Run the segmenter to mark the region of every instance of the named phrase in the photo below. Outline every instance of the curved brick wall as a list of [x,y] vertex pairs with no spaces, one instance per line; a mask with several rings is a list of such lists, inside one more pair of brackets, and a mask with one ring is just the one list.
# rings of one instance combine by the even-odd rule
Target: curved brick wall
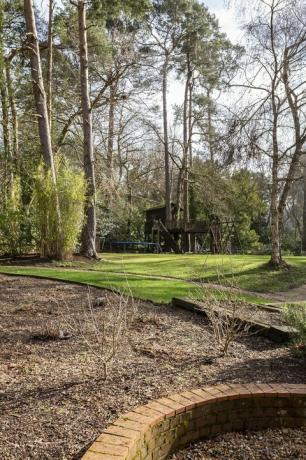
[[221,385],[189,391],[153,401],[144,406],[138,407],[122,416],[112,425],[108,427],[92,445],[83,457],[83,460],[165,460],[170,453],[197,439],[206,438],[229,431],[263,429],[277,427],[298,427],[306,425],[306,385],[292,385],[288,384],[276,385],[261,384],[243,385],[236,385]]

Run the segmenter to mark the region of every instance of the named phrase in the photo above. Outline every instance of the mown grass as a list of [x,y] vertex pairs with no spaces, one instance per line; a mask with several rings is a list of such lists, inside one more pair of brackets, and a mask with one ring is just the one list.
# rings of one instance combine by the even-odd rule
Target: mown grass
[[[146,277],[142,277],[135,275],[125,275],[100,271],[91,271],[40,267],[28,267],[0,266],[0,273],[33,276],[44,278],[58,279],[65,281],[81,283],[96,287],[112,289],[129,294],[131,293],[135,298],[150,300],[157,303],[169,303],[173,297],[183,297],[202,298],[206,290],[201,290],[198,285],[183,280],[169,279],[161,279]],[[265,299],[250,295],[245,295],[240,293],[230,295],[256,303],[265,303]],[[224,294],[216,289],[210,289],[210,294],[224,298]]]
[[[198,297],[198,288],[189,281],[227,285],[251,291],[264,293],[284,291],[302,284],[306,282],[306,257],[286,257],[287,262],[291,265],[290,270],[282,271],[274,271],[267,268],[268,256],[240,255],[186,255],[164,254],[105,254],[100,255],[102,260],[95,262],[88,262],[83,259],[63,263],[53,262],[49,264],[18,266],[0,266],[0,272],[46,277],[83,283],[94,286],[109,288],[125,291],[129,288],[135,297],[163,303],[169,302],[172,297],[187,296]],[[241,293],[237,295],[247,300],[258,303],[264,303],[265,299],[252,294]],[[157,279],[153,276],[165,277],[170,279]],[[218,290],[211,289],[218,294]]]
[[104,254],[98,262],[73,262],[67,262],[64,266],[108,272],[123,272],[146,275],[169,276],[188,280],[193,279],[225,285],[234,285],[243,289],[259,292],[278,292],[287,290],[300,285],[306,283],[306,257],[287,256],[286,260],[291,266],[290,270],[281,271],[273,270],[267,267],[269,256],[239,255],[194,255],[158,254]]

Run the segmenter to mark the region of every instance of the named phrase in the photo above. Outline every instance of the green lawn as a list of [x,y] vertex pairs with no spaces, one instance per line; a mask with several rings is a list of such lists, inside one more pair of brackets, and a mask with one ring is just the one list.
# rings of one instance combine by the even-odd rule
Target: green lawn
[[[100,287],[112,288],[123,291],[130,289],[135,297],[151,300],[157,302],[169,302],[173,296],[199,296],[198,288],[188,281],[193,280],[200,280],[217,284],[232,285],[248,290],[260,292],[276,292],[289,289],[302,284],[306,281],[306,257],[290,257],[286,259],[292,266],[291,270],[284,272],[270,271],[264,265],[269,259],[264,256],[234,255],[232,256],[156,254],[101,254],[101,260],[97,262],[68,262],[62,263],[54,262],[46,266],[0,266],[0,272],[45,277],[78,282]],[[253,295],[239,294],[239,296],[253,302],[264,303],[265,299]],[[168,277],[175,277],[181,279],[158,279],[153,276]]]
[[[269,256],[237,255],[194,255],[158,254],[104,254],[100,254],[102,261],[91,263],[80,262],[77,266],[83,269],[88,269],[106,272],[122,272],[147,275],[168,276],[184,279],[200,279],[206,282],[234,285],[243,289],[260,292],[277,292],[287,290],[300,285],[306,282],[306,257],[288,256],[285,260],[293,267],[288,271],[272,271],[264,265],[269,261]],[[68,263],[64,266],[75,266],[74,262]]]
[[148,299],[158,303],[167,303],[175,296],[186,296],[193,295],[194,287],[189,283],[176,280],[165,280],[141,278],[133,275],[125,276],[112,273],[108,273],[100,271],[83,271],[65,269],[37,267],[0,267],[0,272],[52,278],[68,281],[84,283],[92,286],[112,288],[122,292],[130,290],[136,298]]
[[[203,295],[207,295],[208,291],[200,291],[198,286],[186,281],[150,278],[142,277],[135,275],[122,275],[114,273],[108,273],[101,271],[92,271],[64,269],[40,267],[14,267],[0,266],[0,273],[4,273],[18,275],[24,275],[45,278],[57,279],[66,281],[82,283],[92,286],[113,289],[121,292],[132,293],[135,298],[150,300],[157,303],[169,303],[173,297],[185,297],[202,298]],[[245,299],[254,303],[265,303],[265,299],[250,295],[237,294],[236,297]],[[216,290],[209,289],[209,293],[219,297],[224,298],[224,294]]]

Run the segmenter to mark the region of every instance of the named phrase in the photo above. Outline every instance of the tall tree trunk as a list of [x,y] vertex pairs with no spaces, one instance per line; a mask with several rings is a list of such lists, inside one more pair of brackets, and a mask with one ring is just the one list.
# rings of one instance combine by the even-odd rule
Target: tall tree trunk
[[[109,74],[110,87],[109,88],[109,102],[108,127],[107,150],[107,167],[108,171],[107,172],[108,176],[112,181],[113,177],[113,161],[114,139],[114,134],[115,112],[115,98],[117,82],[113,80],[113,70],[115,71],[117,69],[112,69]],[[109,40],[113,50],[115,47],[115,27],[111,26],[109,29]],[[112,58],[115,59],[114,52]]]
[[190,80],[188,90],[188,99],[189,97],[188,104],[188,137],[189,157],[189,163],[190,169],[191,169],[193,165],[193,161],[192,140],[193,133],[192,118],[192,105],[193,91],[194,81]]
[[[189,93],[191,81],[192,73],[190,67],[190,59],[187,53],[187,78],[185,84],[185,88],[183,110],[183,211],[184,225],[186,226],[190,218],[189,211],[189,159],[190,161],[189,154],[190,156],[189,147],[190,140],[189,123],[188,124],[189,117],[188,113],[189,103]],[[190,250],[190,234],[185,232],[184,237],[184,251],[189,252]]]
[[207,136],[209,149],[210,159],[212,163],[214,160],[213,140],[213,136],[212,117],[212,110],[210,100],[210,93],[211,91],[208,87],[207,92],[208,103],[207,110],[208,121],[207,132]]
[[[189,191],[189,209],[188,214],[190,219],[196,218],[195,207],[195,199],[193,183],[193,144],[192,140],[193,134],[193,119],[192,115],[193,111],[193,95],[194,81],[192,78],[189,83],[189,88],[188,95],[189,99],[188,104],[188,139],[189,155],[188,153],[189,161],[189,170],[190,168],[189,174],[190,178]],[[189,238],[190,242],[190,251],[195,252],[196,241],[195,234],[190,234]]]
[[84,170],[87,186],[85,208],[85,222],[82,230],[81,245],[81,252],[84,256],[97,258],[96,247],[96,212],[95,208],[96,196],[93,143],[92,122],[92,118],[89,94],[88,73],[88,52],[87,39],[86,16],[86,9],[84,0],[78,0],[78,15],[79,37],[80,71],[81,98],[82,106],[83,127],[84,141]]
[[[193,177],[193,172],[192,174],[193,164],[193,144],[192,140],[193,134],[193,118],[192,114],[193,110],[193,96],[194,80],[192,79],[189,84],[189,93],[188,98],[189,96],[188,111],[188,137],[189,159],[189,165],[191,180]],[[189,218],[195,218],[194,211],[194,192],[192,182],[189,185],[190,190],[189,195],[190,195],[189,206]]]
[[176,200],[177,206],[176,219],[180,219],[181,217],[182,199],[182,192],[183,170],[183,166],[180,168],[179,169],[177,181],[177,189]]
[[26,26],[28,41],[28,45],[30,49],[31,71],[34,96],[38,121],[40,142],[42,149],[42,153],[45,163],[51,172],[54,183],[56,183],[56,175],[51,140],[49,123],[47,107],[47,103],[42,74],[40,54],[39,46],[32,0],[24,0],[24,9]]
[[48,115],[50,131],[52,134],[52,90],[53,68],[53,20],[54,0],[49,0],[48,29],[48,51],[47,74],[47,99]]
[[3,141],[5,160],[5,179],[8,186],[10,189],[11,181],[12,157],[11,140],[10,131],[9,108],[9,102],[7,86],[7,82],[5,73],[4,68],[0,68],[1,73],[0,78],[0,89],[2,112],[2,121]]
[[167,82],[168,74],[169,58],[166,54],[162,70],[162,88],[163,110],[163,127],[164,149],[164,156],[165,178],[165,196],[166,216],[166,220],[171,220],[172,216],[171,209],[171,193],[170,172],[169,151],[168,128],[167,103]]
[[11,160],[11,141],[10,137],[9,106],[9,101],[7,83],[5,64],[4,43],[4,1],[0,0],[0,95],[1,99],[2,119],[2,128],[3,142],[5,161],[5,177],[6,183],[9,179],[8,167]]
[[113,164],[114,160],[113,156],[114,148],[114,134],[115,112],[115,91],[116,93],[115,83],[110,84],[109,107],[108,128],[107,151],[107,162],[108,176],[111,181],[113,178]]
[[[30,54],[31,72],[34,97],[38,121],[39,135],[43,158],[46,166],[51,172],[51,176],[55,187],[56,189],[56,171],[54,161],[54,157],[52,147],[47,105],[47,101],[42,73],[40,52],[33,6],[33,0],[24,0],[24,10],[28,43],[30,50]],[[42,255],[53,258],[62,259],[64,255],[62,227],[59,197],[57,189],[55,191],[55,202],[57,218],[57,246],[52,254],[46,253],[42,249]]]
[[110,218],[111,218],[113,206],[114,179],[114,157],[113,159],[114,151],[114,136],[115,114],[115,91],[116,93],[115,83],[111,83],[110,88],[109,101],[108,124],[107,150],[106,164],[107,172],[107,176],[109,184],[105,195],[106,205],[106,210]]
[[303,216],[302,220],[303,224],[302,229],[302,249],[303,253],[306,252],[306,158],[304,153],[303,166]]
[[272,81],[271,90],[272,124],[272,173],[271,196],[271,202],[270,206],[271,216],[271,256],[269,264],[273,269],[281,269],[282,263],[280,233],[279,196],[279,183],[278,181],[279,165],[278,129],[279,101],[276,95],[276,91],[278,74],[278,68],[276,55],[274,49],[274,42],[273,27],[271,30],[271,37],[272,49],[274,57],[275,73]]
[[12,151],[13,160],[16,170],[20,169],[19,168],[19,149],[18,126],[18,119],[13,87],[12,83],[11,72],[11,63],[7,58],[6,63],[6,76],[8,95],[9,102],[11,115]]
[[279,268],[281,265],[280,239],[280,235],[279,222],[280,222],[278,210],[278,163],[277,158],[273,157],[272,174],[271,204],[270,211],[271,209],[271,241],[272,245],[271,250],[271,256],[270,265],[275,268]]
[[131,232],[132,214],[132,190],[130,185],[128,185],[128,189],[127,204],[128,209],[127,226],[127,235],[130,240],[131,238]]

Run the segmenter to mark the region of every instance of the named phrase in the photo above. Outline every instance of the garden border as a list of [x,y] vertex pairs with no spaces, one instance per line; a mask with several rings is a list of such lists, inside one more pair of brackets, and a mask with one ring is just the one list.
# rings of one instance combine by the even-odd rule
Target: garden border
[[234,431],[249,430],[258,430],[270,428],[294,428],[306,426],[306,385],[284,384],[223,384],[172,395],[152,401],[146,405],[138,407],[120,417],[99,436],[82,458],[82,460],[165,460],[168,455],[193,441],[212,437],[218,434]]
[[[244,323],[250,327],[250,331],[259,335],[265,337],[274,342],[279,343],[285,343],[293,339],[297,331],[293,327],[289,326],[281,325],[272,325],[253,320],[247,319],[242,318],[244,317],[239,317],[238,320]],[[187,298],[178,298],[176,297],[172,299],[172,305],[186,310],[192,311],[204,316],[208,316],[207,315],[205,308],[207,308],[202,302],[198,301],[191,300]],[[263,307],[255,304],[254,303],[254,307],[259,308]]]

